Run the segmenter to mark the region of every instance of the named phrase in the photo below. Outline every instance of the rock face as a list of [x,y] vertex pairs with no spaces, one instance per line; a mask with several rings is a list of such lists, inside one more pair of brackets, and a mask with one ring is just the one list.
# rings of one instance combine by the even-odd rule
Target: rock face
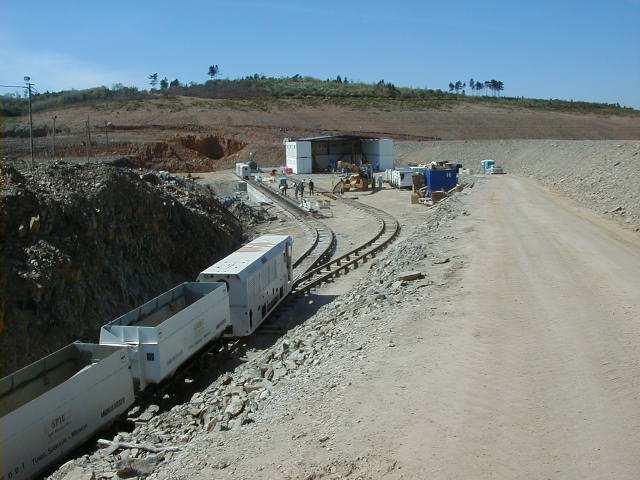
[[152,173],[140,174],[131,170],[97,164],[75,165],[60,162],[35,167],[0,165],[2,188],[0,199],[0,238],[3,254],[0,267],[0,377],[53,351],[76,339],[96,342],[101,325],[180,282],[194,280],[198,272],[238,247],[243,235],[241,224],[217,199],[209,189],[176,177]]

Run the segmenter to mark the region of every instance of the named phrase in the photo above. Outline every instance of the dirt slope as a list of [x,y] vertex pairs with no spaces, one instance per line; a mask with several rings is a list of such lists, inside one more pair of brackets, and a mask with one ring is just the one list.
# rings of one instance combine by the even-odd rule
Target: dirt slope
[[[186,162],[198,156],[207,169],[222,168],[239,159],[246,158],[249,151],[256,151],[258,160],[265,164],[280,164],[283,159],[282,139],[286,137],[296,137],[329,133],[356,132],[404,140],[453,139],[640,139],[640,115],[610,116],[591,114],[579,114],[468,104],[437,108],[424,108],[387,105],[369,108],[356,108],[327,104],[310,104],[302,100],[237,101],[179,98],[79,107],[35,114],[35,122],[50,124],[52,115],[58,114],[58,151],[70,155],[85,156],[83,129],[88,117],[93,128],[93,154],[100,155],[144,154],[149,149],[164,150],[167,146],[156,146],[158,142],[180,147],[170,155],[177,162]],[[187,135],[196,135],[197,141],[213,134],[225,142],[239,142],[246,145],[240,152],[232,148],[227,157],[211,162],[211,158],[195,149],[190,152],[181,148]],[[5,139],[5,153],[9,158],[28,154],[27,139]],[[52,140],[44,137],[36,141],[41,156],[50,155]],[[113,126],[105,132],[105,123]]]
[[400,163],[421,163],[436,160],[448,160],[460,163],[475,172],[480,172],[480,160],[492,159],[504,166],[507,173],[529,176],[556,191],[569,196],[581,204],[599,213],[604,214],[640,231],[640,141],[573,141],[551,140],[501,140],[496,141],[432,142],[400,142],[396,144],[397,158]]

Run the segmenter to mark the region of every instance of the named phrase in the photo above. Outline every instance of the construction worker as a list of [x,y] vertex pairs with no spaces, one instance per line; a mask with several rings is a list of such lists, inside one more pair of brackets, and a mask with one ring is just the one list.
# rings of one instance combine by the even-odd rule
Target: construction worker
[[314,194],[314,183],[312,179],[310,179],[309,182],[309,192],[310,196],[313,196]]
[[301,200],[304,196],[304,190],[305,186],[304,179],[300,182],[300,194]]

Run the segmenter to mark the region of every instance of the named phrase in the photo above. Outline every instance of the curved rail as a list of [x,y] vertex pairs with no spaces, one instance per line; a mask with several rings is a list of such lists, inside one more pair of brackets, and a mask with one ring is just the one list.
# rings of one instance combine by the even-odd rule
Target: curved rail
[[342,198],[339,200],[353,207],[376,216],[380,224],[379,230],[371,239],[348,252],[308,271],[296,280],[292,287],[292,293],[298,295],[307,293],[313,288],[338,276],[343,272],[348,272],[351,267],[356,267],[361,263],[366,262],[368,257],[372,258],[381,250],[385,248],[395,239],[400,232],[400,224],[393,216],[384,211],[351,199]]
[[254,180],[247,180],[247,183],[279,204],[279,205],[309,228],[312,233],[313,237],[311,244],[300,256],[294,263],[293,267],[299,271],[295,281],[305,275],[307,272],[328,261],[334,253],[337,243],[335,232],[326,225],[315,218],[308,212],[302,209],[292,200],[281,195],[265,185]]

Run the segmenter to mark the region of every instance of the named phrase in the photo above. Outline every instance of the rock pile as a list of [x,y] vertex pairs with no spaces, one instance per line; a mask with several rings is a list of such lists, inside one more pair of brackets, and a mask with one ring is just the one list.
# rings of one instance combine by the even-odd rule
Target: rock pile
[[3,255],[0,267],[0,338],[0,377],[77,339],[95,342],[101,325],[180,282],[193,280],[199,271],[237,248],[243,240],[243,229],[237,218],[224,208],[211,191],[190,181],[166,174],[145,173],[99,164],[76,165],[58,162],[34,167],[0,165],[2,216],[0,220],[0,231]]

